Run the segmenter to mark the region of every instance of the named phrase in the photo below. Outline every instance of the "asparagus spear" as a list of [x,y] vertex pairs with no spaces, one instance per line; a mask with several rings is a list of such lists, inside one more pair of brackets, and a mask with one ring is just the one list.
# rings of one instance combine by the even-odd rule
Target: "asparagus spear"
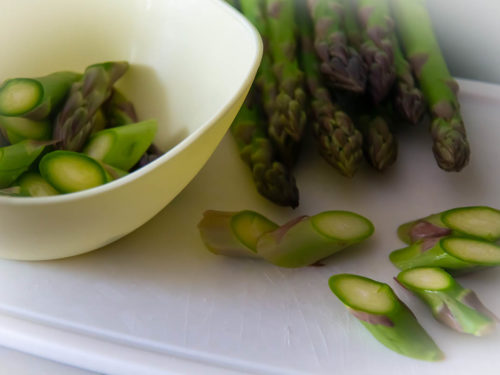
[[302,0],[297,7],[298,22],[300,31],[300,60],[306,76],[306,81],[310,97],[310,104],[314,117],[313,130],[318,143],[319,151],[323,158],[345,176],[352,177],[360,165],[363,159],[362,142],[362,135],[355,127],[350,118],[333,100],[328,90],[322,83],[323,79],[319,70],[319,62],[315,54],[313,43],[313,32],[311,23],[307,13],[303,6],[306,0]]
[[110,98],[104,103],[103,108],[104,116],[107,123],[107,127],[114,127],[138,122],[139,120],[136,112],[133,103],[126,98],[121,92],[116,89],[113,89]]
[[450,74],[433,31],[431,20],[427,12],[424,0],[392,0],[393,11],[396,20],[398,32],[406,53],[423,93],[432,115],[431,133],[433,140],[433,151],[439,167],[447,171],[459,171],[469,162],[470,148],[467,140],[465,127],[460,112],[460,105],[457,97],[458,85]]
[[4,188],[8,187],[22,174],[27,170],[42,152],[44,150],[48,143],[34,140],[25,140],[18,143],[0,148],[0,188]]
[[495,327],[497,319],[481,302],[477,296],[472,290],[463,288],[460,284],[455,281],[452,276],[445,271],[439,268],[429,267],[420,267],[403,271],[397,275],[397,281],[423,300],[430,308],[435,318],[442,323],[459,332],[471,334],[477,336],[481,336],[491,332]]
[[458,273],[463,273],[482,268],[500,265],[500,246],[496,244],[486,241],[469,237],[450,236],[441,238],[428,238],[419,240],[404,248],[393,251],[389,257],[392,263],[401,270],[417,267],[440,267]]
[[[281,160],[287,167],[290,167],[296,162],[299,148],[299,143],[285,130],[287,118],[286,116],[280,116],[276,108],[279,92],[278,82],[273,70],[273,63],[269,48],[269,31],[265,13],[263,9],[265,5],[264,0],[240,0],[241,11],[245,16],[256,28],[259,32],[264,42],[264,49],[261,63],[257,72],[255,80],[255,84],[261,93],[264,108],[269,119],[267,133],[274,144]],[[286,98],[283,94],[280,98]]]
[[368,73],[368,90],[373,100],[376,105],[382,102],[388,95],[394,82],[396,75],[393,46],[391,38],[393,31],[394,23],[391,16],[388,0],[357,0],[357,13],[359,22],[361,26],[363,41],[360,47],[360,53],[367,67]]
[[343,14],[344,10],[340,1],[334,0],[308,0],[310,15],[314,23],[315,39],[314,43],[317,55],[321,61],[320,68],[322,73],[326,76],[333,87],[353,92],[360,93],[364,92],[367,78],[364,66],[361,58],[356,50],[349,46],[343,27],[344,25]]
[[60,141],[59,148],[72,151],[80,151],[84,145],[92,131],[95,125],[95,115],[98,110],[111,94],[112,88],[115,82],[125,73],[128,68],[128,62],[108,62],[92,65],[87,67],[81,80],[73,84],[67,99],[63,108],[57,117],[54,129],[53,138]]
[[[52,125],[51,121],[47,119],[36,121],[21,117],[14,117],[0,116],[0,127],[6,130],[8,134],[16,135],[19,141],[24,139],[47,140],[51,138],[52,130]],[[8,139],[12,141],[12,136]]]
[[0,88],[0,115],[7,116],[20,116],[35,120],[41,120],[47,118],[51,112],[59,106],[65,98],[72,84],[79,79],[82,75],[72,72],[57,72],[46,76],[35,78],[17,78],[6,80]]
[[255,88],[250,93],[233,123],[230,129],[233,136],[236,141],[241,157],[251,169],[253,178],[259,193],[271,201],[279,205],[286,206],[290,206],[294,208],[298,205],[299,195],[294,178],[289,168],[277,159],[275,149],[272,143],[265,132],[265,119],[258,105]]
[[84,148],[83,152],[95,159],[126,171],[132,168],[140,159],[145,152],[151,145],[157,130],[157,120],[149,120],[132,124],[124,125],[103,130],[98,132],[92,136]]
[[398,229],[398,237],[404,242],[409,244],[420,239],[445,236],[450,234],[470,236],[475,237],[489,241],[496,241],[500,239],[500,210],[486,206],[470,206],[466,207],[460,207],[433,214],[401,225]]
[[332,291],[355,317],[368,329],[377,340],[390,349],[403,355],[413,358],[430,361],[436,361],[443,358],[443,354],[432,339],[421,326],[412,312],[396,295],[389,285],[361,276],[350,274],[336,274],[329,279],[329,286]]
[[99,162],[84,154],[70,151],[58,150],[45,154],[39,164],[39,168],[41,176],[60,193],[70,193],[88,189],[107,183],[108,179],[106,172]]
[[37,197],[57,195],[59,194],[39,173],[35,172],[26,172],[18,179],[18,183],[20,190],[20,194],[26,196]]
[[235,212],[207,211],[198,226],[205,244],[209,250],[217,254],[258,257],[278,266],[290,268],[301,267],[311,265],[351,245],[370,237],[374,230],[372,223],[367,219],[354,213],[345,211],[326,211],[313,216],[302,216],[292,220],[280,227],[262,216],[252,211]]

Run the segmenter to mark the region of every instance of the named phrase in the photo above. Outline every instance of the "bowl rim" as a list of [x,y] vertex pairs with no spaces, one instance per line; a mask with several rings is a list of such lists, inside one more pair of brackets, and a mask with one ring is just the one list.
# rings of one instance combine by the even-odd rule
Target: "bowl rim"
[[77,192],[52,196],[36,197],[14,196],[0,195],[0,204],[5,205],[36,206],[51,205],[55,203],[62,203],[70,201],[77,201],[114,190],[139,178],[171,159],[191,145],[198,137],[225,116],[233,106],[245,93],[251,85],[259,67],[263,52],[263,43],[260,35],[255,26],[251,23],[237,10],[222,0],[211,0],[211,2],[220,7],[232,17],[246,29],[247,29],[253,43],[254,54],[251,61],[251,68],[246,74],[232,98],[226,103],[214,114],[189,135],[159,157],[136,171],[118,179],[99,186]]

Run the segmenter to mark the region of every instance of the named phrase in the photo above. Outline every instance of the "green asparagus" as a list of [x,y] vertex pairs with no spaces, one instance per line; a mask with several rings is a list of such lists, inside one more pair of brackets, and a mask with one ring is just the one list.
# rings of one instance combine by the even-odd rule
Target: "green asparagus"
[[491,332],[495,327],[497,319],[481,302],[477,296],[472,290],[463,288],[460,284],[455,281],[452,276],[445,271],[439,268],[427,267],[421,267],[402,271],[397,277],[397,281],[423,300],[430,308],[435,318],[442,323],[459,332],[471,334],[477,336],[481,336]]
[[85,71],[81,80],[73,84],[69,93],[62,111],[58,114],[54,128],[53,138],[59,141],[58,148],[71,151],[80,151],[90,135],[95,125],[95,115],[104,102],[108,99],[111,94],[114,83],[125,73],[128,68],[128,62],[108,62],[89,66]]
[[398,237],[404,242],[408,244],[421,239],[446,236],[452,234],[470,236],[475,237],[489,241],[496,241],[500,239],[500,210],[486,206],[470,206],[466,207],[460,207],[448,210],[402,224],[398,229]]
[[[297,6],[297,13],[300,32],[300,60],[306,76],[306,81],[310,97],[311,110],[314,116],[313,131],[318,142],[319,152],[325,160],[345,176],[352,177],[363,161],[362,140],[362,135],[355,127],[350,118],[333,100],[328,90],[322,83],[322,78],[319,68],[319,62],[315,54],[313,43],[313,29],[308,14],[302,7]],[[301,4],[305,4],[305,0]]]
[[432,339],[421,326],[412,312],[396,295],[389,285],[375,281],[365,277],[351,274],[336,274],[329,279],[329,285],[331,290],[347,308],[349,312],[359,320],[372,334],[377,340],[390,349],[403,355],[413,358],[430,361],[435,361],[443,359],[443,354]]
[[19,178],[17,182],[20,188],[20,193],[24,196],[39,197],[57,195],[59,194],[57,190],[44,179],[39,173],[35,172],[26,172]]
[[308,0],[309,12],[314,24],[314,33],[315,37],[314,44],[317,55],[321,61],[320,66],[321,71],[328,79],[332,86],[336,88],[358,93],[364,92],[367,78],[365,68],[361,58],[356,50],[349,46],[344,28],[344,8],[340,1],[336,0]]
[[43,140],[47,140],[51,138],[52,132],[52,123],[48,119],[36,121],[21,117],[16,117],[0,116],[0,126],[7,131],[7,133],[11,135],[9,138],[12,144],[12,135],[17,136],[17,141],[26,139]]
[[467,140],[465,127],[460,112],[460,105],[457,97],[458,85],[449,72],[434,33],[431,21],[426,8],[424,0],[392,0],[392,6],[396,21],[400,39],[423,93],[432,115],[431,133],[433,140],[433,151],[439,167],[447,171],[459,171],[468,164],[470,153],[470,148]]
[[496,266],[500,265],[500,246],[494,243],[470,237],[449,236],[441,238],[428,238],[419,240],[404,248],[391,252],[389,257],[392,263],[398,268],[402,270],[417,267],[439,267],[450,271],[456,274],[468,272],[487,267]]
[[109,99],[104,103],[103,108],[104,116],[106,120],[106,126],[109,128],[138,122],[139,120],[134,107],[133,103],[126,98],[120,91],[114,89]]
[[274,146],[268,137],[265,131],[266,126],[265,123],[266,119],[258,105],[259,101],[254,88],[250,93],[233,123],[230,129],[233,136],[236,141],[241,157],[251,169],[253,178],[259,193],[271,201],[279,205],[295,207],[298,205],[299,195],[295,180],[289,168],[278,160]]
[[79,79],[82,75],[71,72],[57,72],[46,76],[37,78],[17,78],[6,80],[0,88],[0,115],[7,116],[20,116],[35,120],[42,120],[46,118],[56,109],[60,106],[66,97],[68,91],[73,83]]

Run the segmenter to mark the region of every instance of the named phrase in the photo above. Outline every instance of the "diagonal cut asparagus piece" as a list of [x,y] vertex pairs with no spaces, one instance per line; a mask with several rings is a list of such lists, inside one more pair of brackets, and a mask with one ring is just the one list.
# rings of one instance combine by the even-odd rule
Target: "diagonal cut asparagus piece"
[[0,127],[6,130],[8,133],[17,135],[18,140],[28,139],[39,140],[47,140],[51,138],[52,132],[52,125],[51,121],[46,119],[37,121],[21,117],[16,117],[0,116]]
[[73,84],[64,105],[62,111],[58,114],[54,128],[53,138],[59,141],[59,148],[71,151],[80,151],[83,147],[95,126],[95,116],[98,111],[106,100],[110,97],[114,83],[126,72],[129,66],[127,62],[123,61],[121,62],[109,62],[91,65],[85,71],[81,80]]
[[465,206],[444,211],[422,218],[405,223],[398,227],[398,237],[404,242],[409,244],[420,239],[445,236],[450,234],[471,236],[490,241],[496,241],[500,239],[500,210],[486,206]]
[[41,120],[47,118],[52,111],[59,107],[59,106],[65,98],[72,84],[79,79],[82,75],[71,72],[57,72],[46,76],[35,78],[17,78],[6,80],[0,88],[0,115],[7,116],[20,116],[36,120]]
[[364,325],[377,340],[390,349],[400,354],[413,358],[430,361],[435,361],[443,359],[443,354],[432,339],[418,322],[411,310],[399,299],[389,285],[361,276],[350,274],[336,274],[329,279],[329,286],[332,291],[355,317]]
[[93,135],[88,142],[83,151],[86,154],[97,160],[102,161],[117,168],[127,171],[135,165],[150,146],[155,136],[157,128],[157,120],[149,120],[132,124],[124,125],[103,130]]
[[486,267],[496,266],[500,265],[500,246],[496,244],[486,241],[469,237],[448,236],[441,238],[426,238],[413,243],[407,247],[393,251],[389,257],[392,263],[401,270],[417,267],[439,267],[461,273],[467,272]]
[[430,267],[419,267],[403,271],[397,275],[397,281],[424,301],[430,308],[435,318],[442,323],[459,332],[480,336],[490,333],[494,329],[498,319],[482,304],[477,296],[472,290],[463,288],[460,284],[456,282],[450,274],[440,268]]
[[57,195],[60,193],[42,177],[39,173],[35,172],[26,172],[19,178],[17,182],[20,188],[21,195],[26,196],[37,197]]

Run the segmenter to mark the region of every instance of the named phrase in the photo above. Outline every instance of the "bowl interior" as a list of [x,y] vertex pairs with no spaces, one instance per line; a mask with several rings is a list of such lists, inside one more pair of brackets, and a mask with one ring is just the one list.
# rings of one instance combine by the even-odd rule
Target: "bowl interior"
[[132,65],[128,73],[117,84],[134,103],[140,119],[155,118],[159,121],[159,130],[155,141],[163,150],[167,150],[208,122],[235,96],[254,65],[258,46],[255,35],[239,17],[234,17],[235,12],[217,0],[80,0],[76,1],[58,0],[18,0],[3,1],[0,16],[0,42],[3,58],[0,67],[0,82],[7,78],[44,75],[59,70],[72,70],[81,71],[89,64],[110,60],[128,60]]

